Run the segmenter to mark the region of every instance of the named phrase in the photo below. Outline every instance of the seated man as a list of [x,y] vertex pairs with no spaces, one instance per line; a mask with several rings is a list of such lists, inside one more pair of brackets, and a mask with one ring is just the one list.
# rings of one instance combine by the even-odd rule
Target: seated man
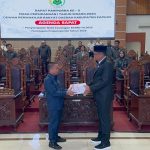
[[12,44],[7,44],[6,46],[7,50],[4,54],[4,55],[9,61],[18,56],[17,55],[17,54],[14,50],[12,46]]
[[75,94],[70,90],[72,89],[67,90],[63,89],[59,84],[57,81],[57,76],[59,72],[60,68],[58,64],[56,63],[51,63],[49,66],[49,72],[47,76],[44,81],[45,92],[47,101],[48,113],[49,127],[48,125],[49,138],[50,142],[49,143],[49,147],[53,148],[54,149],[61,149],[63,148],[56,143],[59,142],[65,142],[66,140],[58,136],[58,132],[60,123],[61,122],[61,118],[63,111],[64,101],[64,97],[67,95],[73,96]]

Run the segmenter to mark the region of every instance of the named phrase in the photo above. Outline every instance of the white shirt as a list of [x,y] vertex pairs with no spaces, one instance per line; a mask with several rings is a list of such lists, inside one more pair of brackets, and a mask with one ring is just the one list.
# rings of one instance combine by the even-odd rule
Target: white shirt
[[7,51],[7,49],[5,45],[1,45],[1,49],[5,51]]
[[99,46],[100,45],[105,45],[101,42],[96,42],[96,44],[94,44]]
[[101,60],[99,61],[98,65],[100,65],[102,61],[106,58],[106,56]]
[[88,46],[89,51],[94,51],[94,49],[95,43],[88,43],[87,48]]

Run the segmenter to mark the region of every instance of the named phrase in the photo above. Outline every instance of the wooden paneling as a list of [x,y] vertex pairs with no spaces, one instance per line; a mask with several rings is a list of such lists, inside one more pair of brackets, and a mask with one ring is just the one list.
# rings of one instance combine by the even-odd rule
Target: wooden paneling
[[125,47],[126,45],[126,39],[120,39],[121,45],[121,46]]
[[126,23],[126,14],[122,15],[116,15],[117,23]]
[[126,32],[122,31],[124,32],[119,32],[121,31],[117,32],[116,33],[116,37],[118,37],[118,39],[124,39],[125,36],[126,38]]
[[126,10],[126,7],[116,7],[116,13],[117,15],[124,14],[125,14]]
[[126,45],[126,16],[127,4],[127,0],[116,0],[116,32],[115,39],[120,40],[122,48],[123,47],[127,46]]
[[116,0],[116,4],[119,6],[126,6],[127,0]]
[[145,53],[145,43],[146,33],[127,33],[126,35],[127,39],[126,37],[127,42],[140,42],[141,44],[141,52],[142,54]]
[[150,16],[150,0],[128,0],[127,9],[127,14],[130,15],[148,15],[149,14]]
[[117,22],[116,27],[116,31],[124,31],[126,28],[126,23],[120,23],[118,24]]

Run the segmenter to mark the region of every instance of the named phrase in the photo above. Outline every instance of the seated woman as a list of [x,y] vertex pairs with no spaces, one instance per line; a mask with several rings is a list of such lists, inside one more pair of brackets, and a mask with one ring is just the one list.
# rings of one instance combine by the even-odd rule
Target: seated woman
[[125,52],[124,51],[120,51],[119,53],[119,57],[116,61],[115,65],[116,71],[116,77],[119,78],[123,78],[124,69],[128,67],[128,60],[125,56]]

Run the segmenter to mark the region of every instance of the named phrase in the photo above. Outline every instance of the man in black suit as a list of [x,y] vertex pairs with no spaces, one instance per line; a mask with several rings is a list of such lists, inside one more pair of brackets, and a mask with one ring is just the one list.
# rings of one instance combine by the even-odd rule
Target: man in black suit
[[99,145],[95,146],[95,150],[100,150],[109,149],[110,147],[110,140],[111,120],[110,109],[111,111],[111,106],[113,98],[113,91],[112,87],[113,77],[113,67],[111,63],[107,61],[106,57],[106,53],[107,47],[103,45],[99,46],[94,46],[94,59],[96,60],[97,64],[97,69],[94,75],[93,80],[90,84],[86,86],[86,89],[84,94],[85,96],[89,93],[92,92],[95,100],[96,100],[97,109],[99,121],[99,129],[98,136],[95,138],[91,139],[93,143],[97,144]]
[[43,75],[48,73],[48,63],[51,62],[51,50],[50,45],[49,47],[46,43],[46,41],[42,41],[41,44],[41,45],[38,49],[38,53],[41,60],[42,65],[41,63],[42,67],[42,73]]
[[44,81],[44,85],[47,102],[48,112],[49,124],[48,128],[49,136],[49,147],[58,150],[63,148],[56,143],[59,142],[64,142],[67,140],[58,136],[59,125],[60,125],[62,115],[63,111],[64,101],[64,97],[67,95],[73,96],[74,94],[71,90],[71,89],[66,90],[62,87],[60,85],[58,81],[57,80],[57,76],[60,70],[60,66],[56,63],[51,63],[49,66],[49,72],[47,76]]

